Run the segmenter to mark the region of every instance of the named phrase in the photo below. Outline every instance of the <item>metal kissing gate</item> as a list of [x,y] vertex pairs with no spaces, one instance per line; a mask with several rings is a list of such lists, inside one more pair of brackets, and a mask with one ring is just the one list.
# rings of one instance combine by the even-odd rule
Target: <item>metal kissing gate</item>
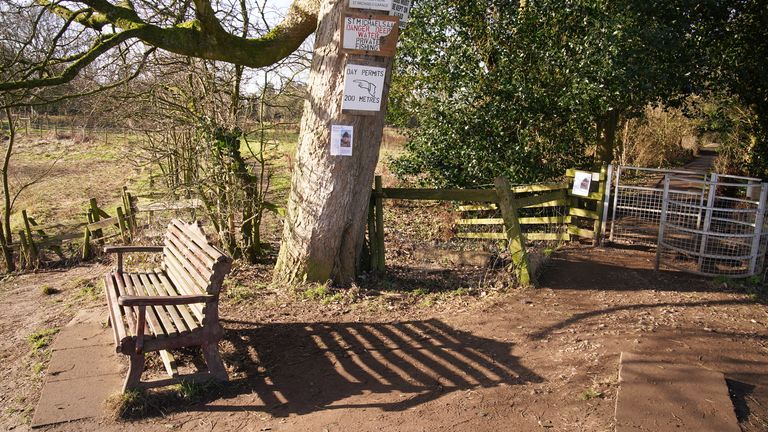
[[749,277],[760,273],[764,269],[768,244],[768,220],[766,216],[768,196],[768,183],[761,183],[759,179],[681,170],[669,170],[622,166],[617,166],[615,176],[611,210],[612,216],[609,239],[614,242],[656,246],[656,268],[669,268],[706,276]]

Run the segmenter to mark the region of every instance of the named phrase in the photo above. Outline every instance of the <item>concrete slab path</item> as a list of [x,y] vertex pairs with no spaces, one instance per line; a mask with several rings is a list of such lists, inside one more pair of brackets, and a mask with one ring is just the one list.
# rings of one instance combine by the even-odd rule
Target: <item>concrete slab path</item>
[[122,363],[114,351],[111,330],[102,324],[107,321],[103,311],[81,311],[58,335],[52,346],[52,357],[48,370],[48,376],[31,423],[33,428],[82,419],[101,416],[104,411],[104,403],[109,396],[120,390],[124,374],[121,370]]
[[675,363],[633,353],[622,352],[619,369],[619,388],[616,405],[616,432],[660,432],[675,431],[718,432],[741,432],[738,423],[723,374],[694,365]]

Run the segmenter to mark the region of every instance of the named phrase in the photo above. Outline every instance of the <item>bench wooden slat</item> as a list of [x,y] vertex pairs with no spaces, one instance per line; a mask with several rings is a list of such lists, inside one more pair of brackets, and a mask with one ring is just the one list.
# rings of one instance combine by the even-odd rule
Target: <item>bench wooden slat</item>
[[184,226],[182,222],[178,220],[173,220],[170,225],[182,231],[186,236],[192,240],[208,254],[213,257],[217,258],[225,254],[220,250],[211,245],[205,237],[193,223],[191,226]]
[[169,253],[177,259],[179,263],[183,263],[185,270],[192,276],[193,276],[202,287],[207,287],[210,283],[214,271],[211,267],[207,267],[199,261],[192,252],[172,241],[167,241],[165,246]]
[[109,307],[110,322],[111,322],[115,336],[115,340],[116,346],[119,350],[120,343],[132,329],[126,329],[121,310],[117,302],[118,293],[116,288],[115,277],[114,273],[109,273],[105,278],[105,294],[107,297],[107,303]]
[[199,293],[207,294],[207,287],[210,283],[210,281],[205,279],[200,275],[194,269],[190,270],[191,265],[186,262],[183,258],[178,256],[179,252],[170,247],[166,246],[164,253],[165,253],[165,261],[175,270],[173,274],[169,274],[172,280],[176,277],[180,277],[183,281],[181,284],[177,283],[173,284],[176,286],[180,286],[188,285],[193,286],[201,292]]
[[[170,315],[170,311],[164,306],[151,306],[152,309],[159,320],[164,330],[164,334],[173,335],[173,333],[179,333],[180,331],[175,325]],[[138,276],[147,295],[154,296],[164,295],[157,291],[155,287],[150,280],[147,273],[139,273]]]
[[[135,332],[136,327],[136,322],[134,318],[134,315],[132,310],[128,308],[124,308],[120,307],[120,315],[125,316],[129,327],[129,333]],[[117,289],[120,296],[128,295],[129,293],[126,288],[123,275],[115,272],[113,273]],[[114,299],[114,304],[117,305],[117,299]]]
[[173,238],[185,243],[185,244],[205,268],[209,269],[216,263],[216,258],[209,253],[206,252],[197,242],[193,241],[182,232],[175,226],[170,226],[168,231],[166,234],[166,239]]
[[[192,304],[185,307],[179,307],[179,312],[181,313],[190,329],[194,329],[200,326],[203,320],[203,305],[197,304]],[[171,282],[166,274],[161,271],[156,271],[155,273],[168,293],[176,292]],[[199,321],[195,321],[190,314],[190,310]],[[179,294],[183,294],[181,291]]]
[[[148,329],[157,337],[161,337],[165,335],[165,333],[154,310],[150,307],[145,309],[146,321],[148,325]],[[126,283],[126,287],[133,290],[134,295],[152,295],[145,292],[137,273],[133,273],[126,275],[130,277],[125,278]]]
[[[181,332],[194,329],[195,327],[190,326],[185,319],[182,318],[182,311],[186,311],[188,308],[182,305],[178,307],[174,306],[166,306],[166,309],[171,317],[177,329]],[[166,286],[162,283],[155,272],[150,272],[148,275],[154,288],[155,288],[159,295],[173,296],[177,293],[168,291]]]
[[166,273],[174,286],[181,290],[185,294],[189,295],[206,294],[205,287],[193,279],[191,275],[186,270],[183,265],[172,253],[168,252],[168,254],[165,258],[166,269]]

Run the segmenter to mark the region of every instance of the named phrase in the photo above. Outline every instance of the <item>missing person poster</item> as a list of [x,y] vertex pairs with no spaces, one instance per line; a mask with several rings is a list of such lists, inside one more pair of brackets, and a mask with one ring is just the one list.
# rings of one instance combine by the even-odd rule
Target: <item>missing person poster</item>
[[354,130],[353,126],[343,125],[331,125],[331,156],[351,156],[352,153]]
[[573,195],[585,197],[589,195],[590,185],[591,187],[592,173],[589,172],[577,171],[575,173],[573,186],[572,191]]

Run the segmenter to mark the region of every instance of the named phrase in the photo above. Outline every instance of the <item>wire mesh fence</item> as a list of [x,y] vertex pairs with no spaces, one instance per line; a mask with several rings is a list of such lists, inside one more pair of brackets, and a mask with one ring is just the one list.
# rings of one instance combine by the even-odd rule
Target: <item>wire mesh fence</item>
[[655,247],[657,242],[659,226],[663,203],[664,185],[664,179],[666,174],[675,174],[677,180],[671,186],[671,195],[683,202],[700,203],[703,196],[701,185],[695,182],[707,179],[706,173],[682,170],[672,170],[624,166],[617,166],[615,169],[613,199],[611,210],[611,221],[609,235],[609,240],[618,243]]

